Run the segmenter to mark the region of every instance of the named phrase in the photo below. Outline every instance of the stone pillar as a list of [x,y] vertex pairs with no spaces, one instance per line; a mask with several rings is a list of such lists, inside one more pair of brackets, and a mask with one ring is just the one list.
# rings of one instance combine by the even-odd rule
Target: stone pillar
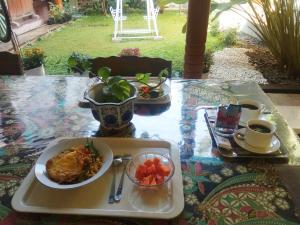
[[205,50],[205,46],[207,35],[207,31],[209,18],[210,6],[210,0],[189,0],[188,10],[187,27],[186,40],[184,70],[184,78],[189,79],[200,79],[202,75],[203,62],[203,58]]

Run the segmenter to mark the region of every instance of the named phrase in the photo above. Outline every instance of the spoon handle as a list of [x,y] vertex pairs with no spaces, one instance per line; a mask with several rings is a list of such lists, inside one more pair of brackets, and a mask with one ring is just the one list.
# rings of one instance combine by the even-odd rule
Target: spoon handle
[[109,204],[113,204],[114,203],[115,191],[115,187],[116,175],[115,168],[114,166],[112,167],[113,173],[113,178],[112,182],[111,187],[109,198]]
[[124,177],[126,166],[124,166],[122,174],[120,180],[117,191],[114,197],[114,199],[117,203],[118,202],[121,200],[122,192],[123,187]]

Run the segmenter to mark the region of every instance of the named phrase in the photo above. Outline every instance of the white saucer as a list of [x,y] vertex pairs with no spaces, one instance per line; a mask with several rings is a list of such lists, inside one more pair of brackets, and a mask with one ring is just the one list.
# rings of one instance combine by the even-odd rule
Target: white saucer
[[270,148],[260,148],[252,146],[248,144],[243,140],[238,139],[237,137],[237,133],[244,134],[245,134],[246,128],[241,128],[243,129],[239,129],[233,136],[234,140],[239,146],[248,151],[253,153],[260,154],[270,154],[276,152],[280,147],[280,142],[278,138],[274,135],[272,139],[272,141],[269,147]]

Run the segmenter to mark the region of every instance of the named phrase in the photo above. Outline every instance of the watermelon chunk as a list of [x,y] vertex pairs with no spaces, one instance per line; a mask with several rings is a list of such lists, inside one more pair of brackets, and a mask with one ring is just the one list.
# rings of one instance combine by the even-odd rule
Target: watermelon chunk
[[143,164],[138,165],[138,166],[135,172],[135,177],[141,185],[150,186],[164,183],[164,178],[170,174],[171,170],[170,166],[164,165],[162,164],[160,158],[156,157],[152,159],[148,159],[143,162]]
[[152,165],[153,164],[153,160],[152,159],[148,159],[144,161],[144,165],[147,166],[147,167]]
[[160,165],[157,169],[159,175],[162,176],[168,176],[170,173],[170,168],[168,166],[164,165]]

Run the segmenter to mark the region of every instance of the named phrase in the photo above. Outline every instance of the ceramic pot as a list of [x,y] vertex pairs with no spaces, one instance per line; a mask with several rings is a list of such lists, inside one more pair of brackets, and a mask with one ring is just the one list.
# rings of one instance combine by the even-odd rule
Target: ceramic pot
[[26,70],[25,71],[25,75],[30,76],[44,76],[45,74],[44,66],[43,64],[40,66],[32,69]]
[[128,126],[133,117],[134,109],[134,100],[137,96],[137,91],[135,86],[131,85],[131,97],[122,102],[118,103],[113,103],[101,102],[103,83],[97,83],[89,88],[84,94],[84,98],[89,101],[91,110],[93,115],[96,120],[100,121],[102,127],[109,129],[121,129]]

